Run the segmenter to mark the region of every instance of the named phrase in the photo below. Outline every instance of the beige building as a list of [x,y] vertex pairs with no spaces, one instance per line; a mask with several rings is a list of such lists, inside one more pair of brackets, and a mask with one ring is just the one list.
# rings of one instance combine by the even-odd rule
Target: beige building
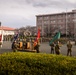
[[40,27],[41,29],[41,34],[42,36],[46,36],[49,35],[49,36],[54,34],[59,31],[61,31],[62,36],[63,35],[68,35],[66,36],[70,35],[75,37],[76,36],[75,32],[76,34],[76,10],[72,10],[71,12],[66,12],[51,14],[37,15],[36,18],[36,22],[37,28]]
[[2,35],[2,41],[5,40],[10,40],[13,35],[15,34],[15,29],[13,28],[8,27],[4,26],[0,26],[0,35]]

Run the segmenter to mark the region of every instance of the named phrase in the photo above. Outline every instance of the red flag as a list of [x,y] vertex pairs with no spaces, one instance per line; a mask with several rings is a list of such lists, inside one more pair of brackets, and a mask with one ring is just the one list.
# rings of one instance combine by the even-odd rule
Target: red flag
[[34,40],[34,45],[35,47],[40,37],[40,29],[38,29],[37,37],[35,41]]
[[0,36],[0,41],[2,41],[2,33]]

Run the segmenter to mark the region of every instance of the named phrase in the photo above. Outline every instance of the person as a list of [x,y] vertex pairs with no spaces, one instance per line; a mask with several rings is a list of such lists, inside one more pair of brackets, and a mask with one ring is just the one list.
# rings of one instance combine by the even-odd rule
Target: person
[[0,48],[2,48],[2,42],[0,40]]
[[37,43],[35,47],[34,48],[37,52],[37,53],[41,52],[39,50],[40,44],[38,40]]
[[33,43],[34,45],[34,40],[32,40],[31,43],[31,50],[34,50],[34,46]]
[[70,53],[70,56],[72,56],[72,45],[70,40],[67,45],[67,49],[68,47],[67,52],[67,57]]
[[16,43],[19,44],[20,42],[20,38],[19,37],[16,39]]
[[55,48],[54,42],[50,45],[51,47],[51,55],[53,53],[54,55],[54,46]]
[[13,52],[16,52],[17,50],[17,44],[15,40],[12,44],[12,48]]
[[60,50],[59,41],[58,41],[55,47],[55,51],[58,56],[60,54]]
[[27,49],[27,43],[25,38],[23,41],[23,50],[26,49]]

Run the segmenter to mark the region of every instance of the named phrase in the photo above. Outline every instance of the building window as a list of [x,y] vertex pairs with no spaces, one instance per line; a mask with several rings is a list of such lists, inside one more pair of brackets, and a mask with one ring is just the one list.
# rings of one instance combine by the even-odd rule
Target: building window
[[47,16],[42,19],[47,20],[50,18]]
[[56,23],[56,21],[54,20],[52,20],[51,23]]
[[48,21],[44,21],[44,24],[48,24],[49,22]]
[[37,20],[42,20],[42,17],[38,17]]
[[42,21],[37,21],[38,26],[39,25],[42,24]]

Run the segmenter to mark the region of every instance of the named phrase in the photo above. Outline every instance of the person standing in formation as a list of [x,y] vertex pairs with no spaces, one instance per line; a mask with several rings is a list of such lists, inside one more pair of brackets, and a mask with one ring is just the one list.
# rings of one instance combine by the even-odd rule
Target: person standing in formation
[[34,48],[38,54],[40,51],[39,52],[40,43],[38,39],[36,46]]
[[55,48],[54,42],[50,45],[51,47],[51,55],[53,53],[54,55],[54,46]]
[[17,42],[15,40],[12,44],[12,48],[13,52],[17,52]]
[[72,45],[70,40],[67,45],[67,57],[70,53],[70,56],[72,56]]
[[59,41],[58,41],[55,47],[55,51],[58,56],[60,54],[60,50]]

